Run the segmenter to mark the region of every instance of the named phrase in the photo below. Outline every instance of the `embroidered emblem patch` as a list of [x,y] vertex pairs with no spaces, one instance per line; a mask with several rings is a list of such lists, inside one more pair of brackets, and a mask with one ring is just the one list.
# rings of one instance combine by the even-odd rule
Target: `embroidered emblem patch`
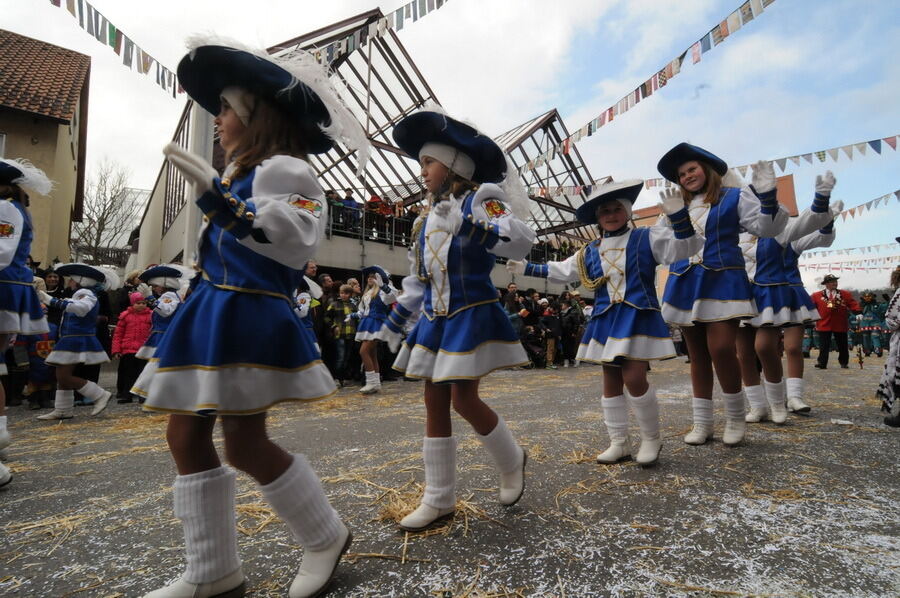
[[13,224],[8,222],[0,222],[0,238],[7,238],[12,237],[15,233],[15,228]]
[[162,299],[162,302],[167,304],[172,302],[173,301],[170,297],[166,297]]
[[317,218],[320,217],[322,210],[322,205],[318,200],[306,198],[300,195],[291,195],[289,203],[296,208],[304,210],[308,212]]
[[507,214],[508,212],[504,204],[500,201],[496,199],[489,199],[484,201],[482,205],[489,218],[496,218]]
[[55,343],[51,340],[45,340],[41,341],[37,341],[35,344],[35,351],[37,355],[43,359],[47,357],[52,351]]

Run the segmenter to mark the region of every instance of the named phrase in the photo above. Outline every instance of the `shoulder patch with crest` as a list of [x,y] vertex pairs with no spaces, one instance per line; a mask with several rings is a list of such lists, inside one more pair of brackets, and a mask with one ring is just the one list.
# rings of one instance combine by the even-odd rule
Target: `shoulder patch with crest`
[[0,238],[8,238],[12,237],[15,233],[15,227],[12,223],[3,221],[5,222],[0,222]]
[[318,200],[304,197],[298,194],[290,195],[289,201],[290,205],[302,210],[305,210],[317,218],[320,217],[322,210],[322,203]]
[[489,218],[497,218],[509,213],[502,201],[495,199],[489,199],[484,201],[482,205],[486,213]]

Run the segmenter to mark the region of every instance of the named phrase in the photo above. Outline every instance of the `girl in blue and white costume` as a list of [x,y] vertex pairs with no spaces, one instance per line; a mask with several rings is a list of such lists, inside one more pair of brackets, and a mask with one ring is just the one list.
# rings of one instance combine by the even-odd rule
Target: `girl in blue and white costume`
[[180,307],[133,391],[146,397],[144,409],[170,413],[166,436],[178,471],[174,487],[176,513],[184,526],[187,568],[173,584],[148,594],[151,598],[243,596],[246,584],[237,550],[235,515],[235,472],[222,466],[212,439],[216,418],[221,416],[226,456],[230,464],[252,476],[270,505],[287,524],[304,550],[301,566],[289,589],[290,598],[320,595],[331,579],[342,554],[348,548],[352,535],[330,505],[319,480],[303,455],[292,455],[271,441],[266,430],[266,410],[281,401],[321,399],[336,390],[313,342],[295,314],[293,298],[306,264],[316,251],[329,217],[323,192],[306,157],[332,149],[336,137],[348,148],[367,155],[368,145],[361,127],[336,95],[325,69],[309,54],[297,51],[284,58],[271,57],[262,50],[199,43],[179,62],[178,79],[192,99],[216,117],[215,124],[229,163],[222,178],[205,160],[171,143],[164,151],[170,163],[200,192],[196,202],[208,219],[199,234],[197,256],[198,282],[188,300]]
[[56,366],[57,388],[53,411],[36,418],[40,420],[52,420],[69,419],[74,416],[74,394],[76,390],[82,395],[93,400],[94,404],[91,415],[96,416],[106,408],[111,393],[94,382],[75,376],[74,372],[78,364],[94,365],[109,362],[109,357],[97,337],[97,320],[100,307],[98,294],[119,288],[120,283],[117,275],[110,270],[81,263],[58,265],[53,269],[60,277],[67,276],[79,286],[70,299],[58,299],[42,291],[37,293],[50,308],[64,312],[58,331],[59,338],[44,363]]
[[[30,199],[23,186],[43,195],[50,193],[53,185],[43,172],[25,160],[0,159],[0,355],[4,355],[14,334],[26,335],[45,334],[50,331],[40,302],[33,285],[33,273],[26,263],[30,253],[33,231],[31,217],[27,207]],[[0,384],[0,451],[12,443],[7,426],[5,391]],[[7,467],[0,462],[0,486],[6,485],[13,479]],[[6,362],[0,359],[0,373],[6,374]]]
[[[813,314],[819,315],[815,308],[810,309],[790,287],[783,257],[790,243],[824,226],[833,219],[829,204],[831,192],[836,181],[829,170],[824,176],[817,177],[813,205],[795,218],[790,219],[783,231],[773,238],[759,238],[747,232],[740,233],[740,244],[758,313],[754,318],[742,321],[737,338],[737,350],[745,392],[750,408],[744,420],[753,423],[769,419],[777,424],[784,424],[787,418],[785,382],[779,347],[782,329],[797,328],[813,320]],[[763,384],[757,366],[757,358],[762,366]]]
[[503,420],[478,397],[479,379],[496,369],[527,364],[527,357],[499,301],[490,277],[497,255],[520,260],[530,251],[535,235],[520,219],[527,208],[524,192],[511,196],[495,183],[518,184],[518,173],[509,165],[502,151],[491,139],[474,128],[429,108],[402,119],[393,130],[393,139],[404,152],[420,161],[422,176],[432,204],[431,212],[415,220],[409,257],[411,274],[403,279],[403,291],[385,324],[392,345],[400,344],[405,321],[421,309],[423,315],[403,343],[393,367],[406,376],[425,380],[426,434],[423,444],[426,489],[420,505],[400,522],[401,529],[413,531],[424,529],[439,519],[452,515],[455,509],[456,463],[456,439],[452,434],[450,405],[474,427],[479,439],[495,461],[501,474],[499,501],[508,506],[518,501],[524,490],[525,452],[515,441]]
[[355,315],[359,318],[355,340],[361,343],[360,354],[365,373],[366,383],[359,391],[363,394],[371,394],[379,391],[381,386],[378,356],[378,341],[388,340],[389,334],[383,325],[397,297],[397,290],[392,286],[389,273],[378,265],[362,269],[362,273],[367,282],[366,288],[362,295],[358,310]]
[[139,275],[140,280],[150,286],[152,293],[147,299],[149,305],[153,311],[151,318],[151,332],[146,342],[140,348],[136,354],[137,359],[149,360],[154,357],[156,350],[181,302],[178,292],[182,287],[182,280],[188,274],[177,265],[163,264],[149,268]]
[[695,256],[672,264],[663,297],[662,314],[668,323],[681,326],[690,353],[693,394],[693,429],[683,438],[687,444],[705,444],[713,435],[713,366],[724,396],[726,423],[722,439],[727,446],[742,442],[746,429],[744,395],[742,391],[739,363],[734,350],[739,320],[756,316],[757,311],[738,241],[741,228],[760,237],[773,237],[782,231],[789,216],[777,203],[775,174],[771,163],[761,161],[753,166],[753,185],[749,187],[732,187],[721,179],[729,172],[726,163],[707,150],[682,142],[665,154],[658,164],[658,170],[667,179],[679,185],[689,211],[692,226],[705,237],[704,247]]
[[634,460],[644,467],[656,463],[661,447],[658,403],[655,391],[647,382],[648,361],[672,358],[676,355],[669,331],[661,315],[655,289],[657,264],[668,264],[693,255],[703,246],[704,239],[691,228],[688,212],[680,195],[668,193],[659,207],[668,217],[673,226],[630,227],[632,206],[643,186],[643,180],[628,180],[600,186],[575,213],[579,221],[588,225],[597,224],[602,232],[601,238],[590,243],[565,261],[540,264],[509,261],[506,268],[512,272],[545,278],[561,283],[581,281],[582,286],[595,292],[594,308],[575,359],[603,365],[603,396],[601,401],[610,442],[610,447],[596,457],[599,463],[615,463],[631,457],[631,450],[628,435],[628,407],[626,391],[640,428],[641,444]]

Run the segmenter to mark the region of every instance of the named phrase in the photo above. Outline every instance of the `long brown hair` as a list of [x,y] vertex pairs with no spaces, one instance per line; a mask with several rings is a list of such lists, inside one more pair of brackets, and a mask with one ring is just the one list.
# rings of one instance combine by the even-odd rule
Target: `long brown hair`
[[432,202],[439,200],[448,198],[451,194],[458,199],[463,197],[469,192],[478,188],[478,185],[472,181],[464,178],[451,170],[448,170],[448,175],[441,193],[429,193],[428,195]]
[[237,168],[232,177],[238,178],[248,173],[266,159],[277,154],[287,155],[308,160],[308,147],[301,128],[296,121],[288,117],[283,111],[267,98],[256,96],[256,101],[238,148],[230,158],[236,162]]
[[14,201],[19,201],[27,206],[28,204],[28,197],[24,190],[19,185],[12,183],[7,184],[0,184],[0,198],[6,199],[7,198]]
[[896,289],[900,286],[900,265],[891,273],[890,280],[890,284],[891,288]]
[[[705,175],[706,181],[704,188],[705,195],[704,202],[710,205],[716,205],[720,198],[720,194],[722,187],[722,177],[705,162],[697,161]],[[679,183],[679,185],[682,195],[685,199],[688,204],[695,193],[689,191]]]

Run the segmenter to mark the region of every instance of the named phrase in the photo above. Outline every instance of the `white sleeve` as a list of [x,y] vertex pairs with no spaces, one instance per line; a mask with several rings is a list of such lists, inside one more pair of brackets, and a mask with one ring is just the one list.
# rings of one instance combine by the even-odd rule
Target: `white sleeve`
[[791,248],[799,255],[808,250],[823,247],[829,247],[833,244],[836,235],[833,228],[830,233],[824,233],[816,231],[790,243]]
[[88,314],[98,302],[97,298],[94,293],[87,289],[80,289],[74,293],[72,298],[66,301],[67,304],[65,308],[66,312],[75,314],[77,316],[82,317]]
[[252,186],[252,197],[244,199],[254,204],[256,211],[252,227],[262,231],[270,243],[260,243],[250,235],[238,241],[258,253],[289,267],[300,269],[313,257],[324,232],[328,207],[321,189],[309,164],[301,159],[278,154],[262,162],[256,169]]
[[580,277],[577,266],[577,258],[580,252],[576,252],[575,254],[560,262],[551,261],[546,263],[547,269],[547,279],[553,282],[560,283],[566,283],[578,281]]
[[21,238],[24,221],[22,214],[10,200],[0,200],[0,269],[4,269],[11,264],[17,250]]
[[775,215],[762,213],[762,206],[758,198],[750,188],[746,186],[741,188],[738,204],[738,211],[741,228],[758,237],[771,238],[782,232],[789,218],[787,211],[778,203]]
[[812,233],[825,226],[832,220],[833,216],[830,210],[821,213],[812,211],[808,208],[800,213],[797,218],[790,218],[783,231],[775,237],[777,242],[783,247],[798,239]]
[[417,275],[415,253],[418,249],[415,244],[408,250],[408,258],[410,265],[410,274],[402,279],[402,294],[396,298],[396,303],[408,312],[416,313],[420,310],[424,297],[425,283],[420,280]]
[[[482,243],[481,239],[488,239],[489,251],[495,255],[517,260],[523,259],[530,251],[537,235],[532,229],[513,214],[506,201],[506,195],[497,184],[482,184],[472,200],[471,213],[474,223],[485,222],[485,229],[476,228],[471,237]],[[490,234],[482,235],[482,230]]]
[[154,311],[163,317],[169,317],[173,314],[180,304],[180,300],[175,292],[169,291],[161,296],[158,300]]
[[657,224],[649,228],[649,241],[654,260],[659,264],[670,264],[680,260],[687,259],[694,255],[703,249],[705,241],[704,237],[696,232],[688,237],[680,239],[675,236],[674,229],[667,224]]
[[386,306],[390,307],[393,303],[397,301],[397,295],[398,291],[392,284],[388,283],[389,288],[388,292],[380,291],[380,299]]

